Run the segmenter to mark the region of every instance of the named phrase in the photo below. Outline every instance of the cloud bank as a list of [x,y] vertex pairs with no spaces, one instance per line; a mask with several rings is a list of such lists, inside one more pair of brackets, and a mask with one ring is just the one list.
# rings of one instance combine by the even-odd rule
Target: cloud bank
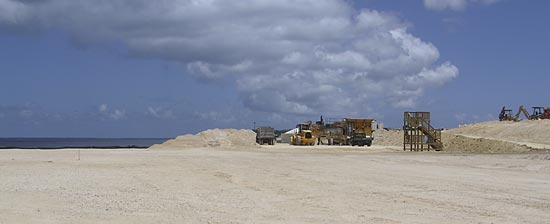
[[[78,0],[48,0],[42,1],[20,0],[0,0],[0,26],[26,30],[52,30],[66,32],[79,42],[87,44],[118,43],[124,44],[132,55],[181,63],[188,74],[204,80],[216,80],[236,85],[245,106],[253,110],[297,114],[317,114],[321,112],[336,114],[355,114],[364,112],[371,105],[389,105],[395,107],[412,107],[428,88],[442,86],[459,75],[458,68],[449,62],[439,63],[440,53],[434,45],[422,40],[408,32],[408,24],[395,15],[368,9],[355,10],[348,1],[338,0],[245,0],[237,1],[215,0],[120,0],[100,1]],[[445,9],[459,7],[452,4],[435,5],[434,1],[424,0],[425,6]],[[158,111],[151,109],[150,114],[158,115]]]
[[448,10],[460,11],[465,9],[469,3],[481,3],[487,5],[489,5],[497,2],[501,0],[424,0],[424,4],[426,8],[433,10],[439,11]]

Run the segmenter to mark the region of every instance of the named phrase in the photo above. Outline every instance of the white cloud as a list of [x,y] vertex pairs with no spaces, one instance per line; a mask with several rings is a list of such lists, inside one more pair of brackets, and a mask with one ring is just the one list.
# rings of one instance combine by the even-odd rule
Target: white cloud
[[212,80],[233,80],[246,107],[261,111],[301,114],[317,114],[322,111],[337,114],[355,114],[363,112],[374,102],[400,107],[413,107],[426,88],[447,83],[458,75],[458,69],[449,62],[438,64],[440,53],[435,46],[414,36],[407,31],[408,24],[393,14],[368,9],[356,10],[345,0],[281,0],[277,1],[257,0],[228,1],[222,0],[164,0],[160,1],[136,0],[91,1],[84,0],[14,1],[0,0],[0,2],[19,5],[10,11],[11,15],[18,15],[18,23],[5,23],[11,19],[0,17],[0,23],[30,28],[64,30],[83,43],[99,43],[107,41],[115,41],[125,44],[132,54],[143,57],[156,58],[182,63],[190,74],[201,79]]
[[171,110],[165,109],[161,107],[148,107],[146,114],[155,118],[168,119],[172,119],[176,118],[173,111]]
[[21,110],[19,113],[19,115],[23,118],[28,118],[32,117],[34,113],[32,112],[34,111],[27,109],[23,109],[25,110]]
[[126,117],[126,111],[124,110],[118,109],[110,110],[107,104],[102,104],[98,106],[98,111],[102,119],[117,120],[125,119]]
[[493,120],[495,119],[496,115],[490,114],[481,115],[477,114],[469,114],[462,112],[458,113],[457,112],[454,116],[455,119],[458,123],[463,124],[475,123]]
[[438,11],[449,10],[459,11],[464,10],[467,6],[468,4],[473,3],[483,3],[481,4],[489,5],[497,2],[501,0],[424,0],[424,6],[429,9]]
[[108,108],[109,107],[105,104],[101,104],[98,108],[99,112],[106,112]]
[[123,110],[115,109],[117,110],[115,110],[111,113],[109,114],[109,118],[113,119],[114,120],[118,120],[126,118],[126,112]]
[[195,117],[205,121],[209,121],[214,122],[219,124],[221,123],[228,124],[226,123],[231,123],[236,121],[236,119],[235,115],[217,111],[209,111],[207,112],[195,112]]
[[461,122],[465,121],[466,120],[467,120],[468,115],[465,113],[458,113],[454,115],[454,116],[456,120],[456,121]]
[[24,3],[18,1],[10,0],[0,0],[0,24],[4,23],[9,24],[16,24],[23,20],[27,19],[26,16],[28,12],[26,10]]

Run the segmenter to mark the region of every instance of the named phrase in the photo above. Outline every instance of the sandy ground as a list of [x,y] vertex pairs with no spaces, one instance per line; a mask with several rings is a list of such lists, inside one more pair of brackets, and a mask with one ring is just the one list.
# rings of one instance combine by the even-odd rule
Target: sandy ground
[[547,223],[550,218],[550,153],[504,154],[459,154],[428,152],[403,152],[396,148],[379,147],[365,148],[294,147],[286,145],[245,149],[123,150],[81,150],[81,161],[77,160],[77,150],[0,150],[0,223]]

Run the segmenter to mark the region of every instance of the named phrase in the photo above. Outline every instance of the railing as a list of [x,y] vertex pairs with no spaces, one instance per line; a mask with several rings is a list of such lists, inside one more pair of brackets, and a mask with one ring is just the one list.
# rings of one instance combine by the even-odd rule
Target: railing
[[428,141],[426,142],[432,146],[432,147],[437,148],[437,149],[442,148],[441,135],[441,130],[436,129],[434,128],[428,123],[424,121],[422,122],[422,126],[420,126],[421,130],[428,136]]
[[430,120],[430,116],[429,112],[405,112],[404,128],[409,128],[418,129],[422,131],[428,138],[426,143],[436,149],[440,149],[444,146],[441,141],[441,130],[435,128],[431,126],[429,120]]

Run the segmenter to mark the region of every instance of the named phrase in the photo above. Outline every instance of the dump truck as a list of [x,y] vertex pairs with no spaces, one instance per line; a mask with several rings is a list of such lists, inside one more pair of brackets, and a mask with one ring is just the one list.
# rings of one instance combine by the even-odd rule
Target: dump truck
[[362,146],[366,145],[370,147],[374,139],[372,125],[374,120],[372,119],[345,118],[344,121],[346,125],[346,132],[349,138],[348,143],[353,146],[357,145]]
[[275,132],[274,128],[270,127],[258,127],[256,130],[256,143],[263,145],[265,144],[274,145],[275,139]]
[[314,145],[316,141],[316,137],[311,129],[312,123],[313,122],[309,121],[304,123],[299,124],[296,126],[297,132],[291,136],[290,140],[290,144],[293,145]]
[[326,126],[326,134],[327,144],[330,145],[348,145],[348,137],[345,133],[345,129],[344,124],[343,122],[335,122]]

